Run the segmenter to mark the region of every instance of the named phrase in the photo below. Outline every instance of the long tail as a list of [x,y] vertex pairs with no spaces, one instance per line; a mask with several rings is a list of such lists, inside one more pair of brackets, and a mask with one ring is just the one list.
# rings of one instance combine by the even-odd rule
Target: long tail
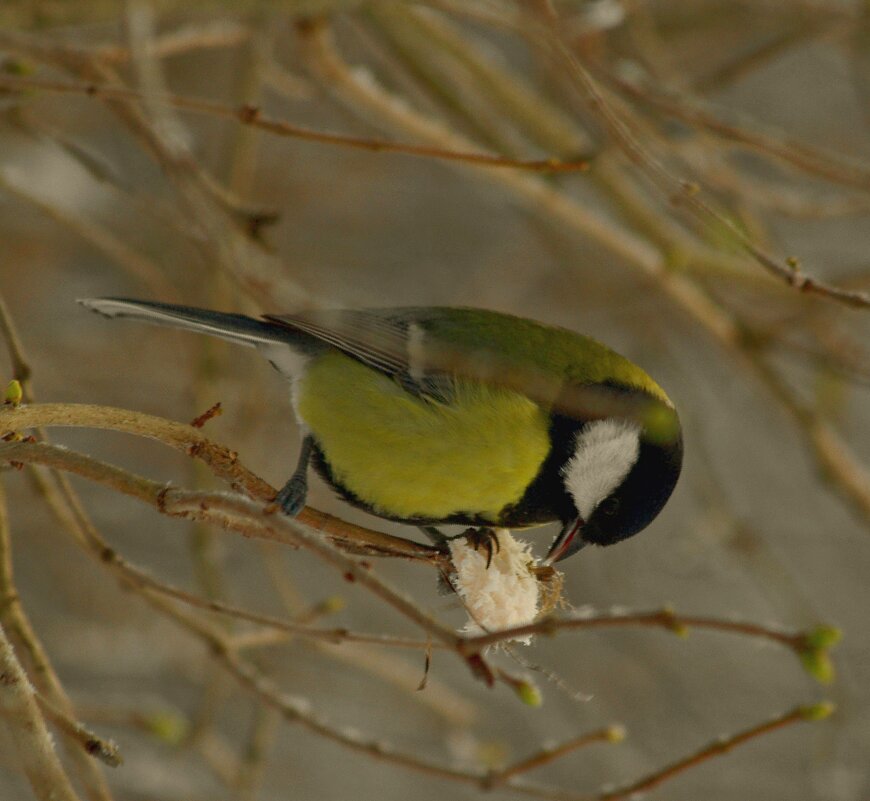
[[158,325],[185,329],[218,337],[234,342],[254,347],[278,343],[286,344],[306,351],[313,343],[312,338],[288,327],[232,313],[226,313],[179,305],[121,298],[78,299],[79,304],[109,318],[130,318]]

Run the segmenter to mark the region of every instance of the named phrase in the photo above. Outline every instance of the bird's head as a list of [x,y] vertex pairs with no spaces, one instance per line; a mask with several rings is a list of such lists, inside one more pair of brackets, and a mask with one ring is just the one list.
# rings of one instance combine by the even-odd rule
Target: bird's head
[[675,487],[681,470],[683,449],[681,432],[674,413],[668,431],[644,425],[640,422],[616,418],[596,419],[583,424],[574,436],[573,449],[560,470],[565,493],[573,505],[572,516],[566,520],[562,531],[550,550],[547,561],[554,562],[571,555],[587,544],[610,545],[632,536],[647,527],[663,508]]

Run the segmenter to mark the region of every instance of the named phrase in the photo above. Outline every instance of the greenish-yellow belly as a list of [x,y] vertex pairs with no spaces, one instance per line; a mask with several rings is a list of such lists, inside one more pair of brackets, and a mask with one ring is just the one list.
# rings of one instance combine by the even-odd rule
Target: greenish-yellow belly
[[316,438],[336,480],[376,511],[392,517],[438,519],[470,511],[495,522],[504,506],[518,502],[537,473],[549,450],[548,414],[535,403],[514,392],[469,382],[459,386],[455,402],[448,405],[419,399],[405,392],[392,380],[339,353],[334,351],[315,358],[296,388],[295,406],[299,415]]

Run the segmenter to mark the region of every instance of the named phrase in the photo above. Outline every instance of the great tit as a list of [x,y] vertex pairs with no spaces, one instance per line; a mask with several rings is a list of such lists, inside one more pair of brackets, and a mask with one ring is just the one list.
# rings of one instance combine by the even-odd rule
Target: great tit
[[482,529],[528,527],[559,521],[562,528],[548,552],[548,564],[573,554],[586,544],[610,545],[640,532],[657,516],[672,493],[681,470],[683,445],[679,420],[668,396],[640,367],[590,337],[515,316],[475,308],[425,307],[319,311],[256,318],[184,306],[121,298],[80,300],[85,306],[107,317],[125,317],[209,334],[258,349],[291,384],[292,406],[304,435],[296,469],[275,499],[285,513],[295,516],[305,503],[309,463],[344,500],[381,518],[413,524],[436,534],[438,524],[461,524]]

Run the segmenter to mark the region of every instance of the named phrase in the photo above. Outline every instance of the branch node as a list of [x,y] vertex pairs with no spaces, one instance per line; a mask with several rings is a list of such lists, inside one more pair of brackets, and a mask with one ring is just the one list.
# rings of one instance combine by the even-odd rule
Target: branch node
[[162,513],[167,513],[167,501],[166,497],[171,488],[171,484],[167,484],[158,491],[155,501],[157,509]]
[[251,104],[245,104],[240,107],[238,112],[240,120],[245,124],[249,124],[255,121],[260,116],[260,109],[258,106]]

